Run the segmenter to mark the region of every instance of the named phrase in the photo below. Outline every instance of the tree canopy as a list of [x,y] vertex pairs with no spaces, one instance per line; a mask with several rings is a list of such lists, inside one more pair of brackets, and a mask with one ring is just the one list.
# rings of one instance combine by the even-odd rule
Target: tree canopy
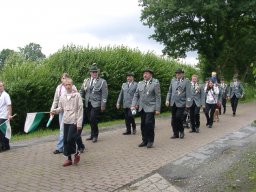
[[199,66],[205,74],[215,70],[225,76],[230,75],[236,73],[243,74],[242,78],[246,78],[251,72],[250,68],[251,63],[255,62],[256,48],[256,0],[206,0],[208,1],[197,0],[139,0],[142,9],[141,20],[143,24],[154,28],[154,32],[150,37],[164,45],[163,54],[176,58],[179,57],[185,57],[187,51],[197,51],[200,56],[201,61]]
[[19,47],[19,50],[21,54],[22,54],[26,61],[27,60],[34,61],[38,61],[45,58],[45,56],[42,52],[41,49],[42,49],[40,45],[35,43],[30,43],[23,48]]

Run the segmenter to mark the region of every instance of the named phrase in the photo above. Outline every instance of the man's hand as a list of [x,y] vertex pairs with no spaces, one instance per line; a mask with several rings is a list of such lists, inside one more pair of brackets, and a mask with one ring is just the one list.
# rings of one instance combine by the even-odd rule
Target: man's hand
[[166,107],[169,107],[170,105],[169,101],[166,101],[165,103]]
[[118,104],[116,104],[116,108],[119,109],[120,109],[120,105]]
[[54,110],[53,112],[52,110],[50,113],[50,116],[54,116],[55,114]]
[[9,115],[8,118],[8,120],[10,120],[14,117],[10,115]]
[[101,107],[101,112],[104,112],[105,111],[105,107]]
[[156,116],[157,115],[160,115],[160,112],[159,111],[155,111]]

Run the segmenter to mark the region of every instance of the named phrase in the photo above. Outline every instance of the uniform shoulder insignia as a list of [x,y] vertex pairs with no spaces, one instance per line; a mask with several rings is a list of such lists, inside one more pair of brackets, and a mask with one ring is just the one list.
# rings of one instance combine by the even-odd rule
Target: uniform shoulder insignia
[[86,78],[85,80],[84,78],[84,83],[88,81],[89,79],[90,81],[90,78]]

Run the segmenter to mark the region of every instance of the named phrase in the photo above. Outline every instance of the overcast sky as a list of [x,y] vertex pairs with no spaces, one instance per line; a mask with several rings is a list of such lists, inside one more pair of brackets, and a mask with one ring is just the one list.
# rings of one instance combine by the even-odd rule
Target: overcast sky
[[[123,45],[132,48],[137,48],[143,52],[151,51],[158,55],[161,55],[162,46],[157,42],[148,38],[153,31],[141,23],[140,18],[140,8],[137,0],[48,0],[1,0],[0,5],[1,9],[0,14],[1,21],[0,36],[0,50],[8,48],[17,51],[17,47],[23,47],[31,42],[40,44],[42,48],[42,52],[48,56],[64,46],[72,43],[76,45],[95,47],[104,46],[114,46]],[[196,64],[196,54],[190,53],[184,62],[191,64]]]

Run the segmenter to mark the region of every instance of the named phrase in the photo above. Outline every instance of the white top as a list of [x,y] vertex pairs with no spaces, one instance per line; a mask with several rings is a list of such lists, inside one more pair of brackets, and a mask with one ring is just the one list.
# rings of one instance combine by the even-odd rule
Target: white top
[[218,102],[218,98],[219,90],[217,86],[214,86],[213,89],[210,89],[207,94],[206,97],[206,103],[211,104],[216,104]]
[[8,119],[7,114],[8,116],[8,106],[11,105],[11,100],[9,94],[7,92],[3,91],[0,97],[0,118],[3,119]]

